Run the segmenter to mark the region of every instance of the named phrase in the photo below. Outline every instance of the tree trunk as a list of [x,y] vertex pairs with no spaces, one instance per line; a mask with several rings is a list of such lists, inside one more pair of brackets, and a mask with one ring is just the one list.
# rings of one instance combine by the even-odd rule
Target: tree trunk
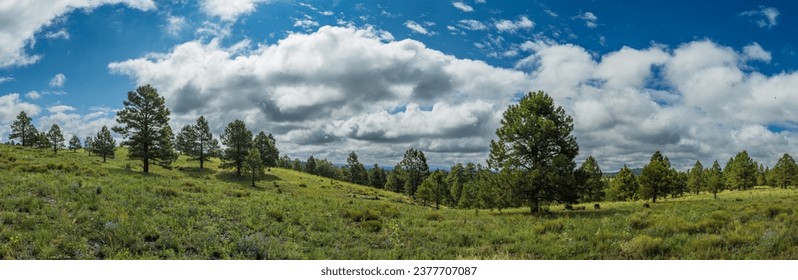
[[107,162],[106,161],[106,157],[107,156],[103,155],[103,163]]
[[252,187],[256,187],[255,182],[256,176],[255,171],[253,171],[252,176]]
[[148,173],[149,169],[149,158],[144,158],[143,161],[143,173]]
[[200,169],[203,169],[204,167],[204,155],[200,154],[199,161],[200,159]]

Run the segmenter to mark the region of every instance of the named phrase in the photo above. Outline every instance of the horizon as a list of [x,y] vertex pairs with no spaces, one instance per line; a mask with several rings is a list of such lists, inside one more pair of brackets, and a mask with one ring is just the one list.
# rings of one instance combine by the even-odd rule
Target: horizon
[[17,1],[0,9],[0,15],[13,23],[0,27],[0,36],[7,43],[0,47],[0,142],[8,141],[11,123],[20,111],[27,111],[38,130],[59,123],[67,139],[74,133],[81,139],[96,133],[103,124],[111,127],[127,93],[144,84],[152,84],[166,100],[174,132],[204,114],[216,139],[231,120],[242,119],[250,130],[274,134],[281,154],[302,160],[310,156],[344,163],[348,152],[355,151],[366,166],[394,167],[408,147],[423,150],[430,166],[446,168],[456,163],[484,163],[503,111],[525,92],[543,90],[574,119],[574,133],[580,146],[577,167],[592,154],[606,174],[618,171],[622,166],[643,167],[656,149],[662,151],[679,171],[689,169],[697,159],[707,166],[716,159],[721,164],[745,149],[756,162],[772,167],[783,153],[798,154],[796,110],[798,79],[798,39],[789,32],[796,20],[794,3],[734,1],[722,3],[578,3],[567,1],[500,2],[486,0],[384,3],[237,0],[238,6],[216,0],[194,2],[137,0],[81,2],[66,0],[42,8],[33,1]]

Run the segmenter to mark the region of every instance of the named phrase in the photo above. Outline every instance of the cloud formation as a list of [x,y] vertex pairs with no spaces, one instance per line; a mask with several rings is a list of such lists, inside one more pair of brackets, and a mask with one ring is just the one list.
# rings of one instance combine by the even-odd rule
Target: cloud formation
[[269,0],[202,0],[200,5],[203,12],[208,15],[213,17],[217,17],[224,21],[234,21],[238,19],[238,17],[251,13],[256,10],[256,5],[260,3],[265,3]]
[[788,130],[770,130],[771,125],[794,126],[798,110],[788,105],[798,101],[798,97],[790,91],[798,85],[798,73],[782,73],[770,76],[752,70],[745,64],[752,59],[768,60],[769,55],[756,42],[739,51],[705,40],[686,43],[672,50],[656,45],[643,49],[625,48],[596,58],[583,48],[575,45],[564,45],[530,42],[526,47],[532,54],[517,65],[522,69],[528,69],[535,85],[548,92],[574,117],[576,134],[580,144],[581,158],[591,155],[596,156],[602,165],[614,170],[623,165],[643,166],[654,151],[661,150],[669,157],[677,168],[689,168],[696,159],[706,163],[718,160],[722,163],[739,151],[746,150],[758,161],[772,166],[782,153],[796,153],[794,146],[798,139],[795,132]]
[[470,6],[462,2],[452,2],[452,5],[459,10],[463,11],[464,12],[472,12],[474,11],[473,7]]
[[484,162],[484,153],[498,123],[501,109],[507,106],[517,93],[528,91],[531,87],[528,77],[520,71],[493,67],[483,62],[457,58],[428,48],[416,40],[385,41],[376,30],[324,26],[312,34],[293,34],[273,45],[260,45],[254,50],[244,51],[240,48],[225,48],[214,41],[207,43],[192,41],[176,46],[170,53],[150,54],[144,57],[110,64],[110,70],[133,77],[138,84],[152,84],[164,95],[172,112],[175,127],[194,122],[199,115],[205,115],[218,135],[226,124],[235,119],[244,120],[251,129],[275,133],[281,149],[302,158],[312,154],[342,161],[349,151],[356,150],[364,161],[392,164],[399,160],[404,150],[413,147],[436,153],[434,161],[448,164],[463,160]]
[[760,28],[771,28],[777,25],[777,19],[780,13],[776,8],[772,7],[759,6],[758,9],[743,12],[739,15],[751,17],[753,22],[757,24]]
[[597,21],[598,19],[596,15],[591,12],[586,12],[582,14],[581,14],[575,17],[577,18],[585,21],[585,25],[589,28],[595,28],[599,25],[597,25]]
[[49,82],[49,86],[52,88],[58,88],[63,87],[66,81],[66,77],[64,74],[60,73],[57,73]]
[[501,32],[513,33],[521,29],[530,29],[534,27],[534,22],[527,17],[522,15],[515,21],[504,19],[496,21],[494,25],[500,33]]
[[405,22],[405,26],[415,33],[417,33],[425,35],[433,35],[434,33],[429,31],[424,27],[420,24],[414,21],[410,20],[409,20]]
[[[32,64],[39,60],[42,56],[28,54],[26,49],[31,47],[35,42],[34,36],[48,26],[52,24],[55,19],[77,9],[89,10],[103,5],[114,4],[124,4],[132,8],[143,10],[153,10],[156,6],[152,0],[97,0],[93,1],[79,0],[53,0],[44,5],[35,1],[7,1],[0,6],[0,18],[4,22],[0,26],[0,50],[0,68],[16,67]],[[45,37],[68,39],[68,34],[64,29]]]

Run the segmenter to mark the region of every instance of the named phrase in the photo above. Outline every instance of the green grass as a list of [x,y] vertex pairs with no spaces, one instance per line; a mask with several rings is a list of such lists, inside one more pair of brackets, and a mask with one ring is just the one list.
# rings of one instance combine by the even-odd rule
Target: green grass
[[149,175],[141,174],[139,162],[126,160],[124,148],[106,163],[83,152],[62,151],[56,155],[38,150],[0,145],[0,258],[5,259],[798,259],[798,191],[762,187],[747,191],[722,192],[716,200],[709,194],[695,195],[653,203],[650,209],[642,208],[642,202],[601,203],[601,209],[579,211],[564,211],[561,205],[550,205],[548,213],[530,217],[527,208],[496,210],[435,209],[414,203],[403,195],[273,167],[254,189],[246,178],[239,178],[229,170],[218,170],[218,160],[207,163],[208,169],[200,170],[195,162],[177,161],[172,169],[152,168]]

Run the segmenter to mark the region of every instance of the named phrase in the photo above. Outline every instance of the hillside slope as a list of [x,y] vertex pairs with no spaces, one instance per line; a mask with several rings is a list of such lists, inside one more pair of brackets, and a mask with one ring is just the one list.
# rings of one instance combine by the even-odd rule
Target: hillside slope
[[228,170],[218,170],[218,159],[211,162],[206,170],[198,170],[198,163],[179,160],[171,169],[153,168],[150,175],[141,174],[138,162],[126,160],[124,148],[106,163],[83,152],[60,151],[56,156],[50,151],[0,145],[0,258],[7,259],[462,259],[726,259],[798,259],[798,191],[764,188],[743,192],[725,192],[716,200],[707,195],[670,199],[643,210],[641,202],[601,203],[601,210],[565,211],[552,204],[550,214],[534,217],[526,214],[526,208],[500,211],[445,209],[438,210],[413,203],[403,195],[273,167],[254,189],[245,178],[238,178]]

